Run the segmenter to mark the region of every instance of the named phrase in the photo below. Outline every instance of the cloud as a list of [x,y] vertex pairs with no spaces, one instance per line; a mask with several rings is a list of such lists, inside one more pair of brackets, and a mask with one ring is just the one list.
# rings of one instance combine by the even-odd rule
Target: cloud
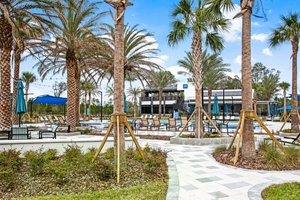
[[258,33],[260,34],[253,34],[251,37],[252,40],[254,40],[262,42],[266,41],[268,38],[268,34],[262,33]]
[[157,58],[151,58],[149,59],[150,61],[155,63],[163,67],[165,67],[165,65],[166,61],[170,58],[169,57],[168,55],[161,55],[159,56],[155,57]]
[[230,24],[229,28],[227,32],[223,32],[222,35],[225,41],[228,42],[233,42],[240,41],[241,39],[242,23],[242,19],[241,17],[233,19],[233,18],[240,10],[240,6],[237,4],[234,5],[235,9],[229,12],[225,12],[224,15],[226,19],[230,19]]
[[273,54],[269,48],[266,48],[262,50],[262,53],[267,56],[273,56]]
[[182,82],[187,81],[185,80],[189,77],[183,75],[179,75],[178,72],[182,71],[187,72],[187,70],[186,69],[181,67],[177,65],[173,66],[171,66],[165,69],[171,72],[175,77],[178,81]]
[[240,78],[241,78],[241,73],[239,72],[240,73],[230,72],[225,72],[226,75],[232,78],[236,78],[234,77],[237,76]]
[[252,22],[252,25],[255,26],[259,26],[262,25],[258,22]]
[[243,64],[242,63],[242,62],[241,58],[242,60],[241,55],[240,55],[238,56],[234,59],[234,63],[238,64],[239,65]]

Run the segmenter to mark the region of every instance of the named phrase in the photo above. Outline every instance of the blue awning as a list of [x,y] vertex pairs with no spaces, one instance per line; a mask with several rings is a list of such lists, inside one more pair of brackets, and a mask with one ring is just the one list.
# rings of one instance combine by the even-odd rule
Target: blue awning
[[[300,100],[300,95],[298,93],[297,98],[299,102]],[[290,94],[289,98],[292,98],[292,95]]]
[[[291,104],[290,106],[289,104],[287,107],[286,105],[286,110],[291,110],[292,108]],[[284,107],[280,107],[282,108],[278,108],[277,110],[280,111],[284,110]],[[298,107],[298,110],[300,110],[300,107]]]
[[44,95],[42,96],[37,97],[33,100],[33,104],[47,104],[62,105],[67,103],[67,98],[59,97],[52,96],[48,95]]

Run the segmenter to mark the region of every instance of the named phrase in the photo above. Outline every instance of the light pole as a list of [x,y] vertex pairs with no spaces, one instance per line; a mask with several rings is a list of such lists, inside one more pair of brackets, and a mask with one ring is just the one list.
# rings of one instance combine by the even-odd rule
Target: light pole
[[234,114],[234,109],[233,100],[233,96],[231,96],[232,100],[231,110],[232,112],[232,117]]
[[102,111],[103,107],[103,94],[101,90],[100,92],[101,98],[100,111],[100,119],[102,123],[103,115],[103,109]]

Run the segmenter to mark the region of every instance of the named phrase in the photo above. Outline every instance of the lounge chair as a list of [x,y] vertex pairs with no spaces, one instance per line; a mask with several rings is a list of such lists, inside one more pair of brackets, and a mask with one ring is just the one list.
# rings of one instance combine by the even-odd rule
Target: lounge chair
[[51,129],[49,130],[50,129],[44,130],[40,130],[39,133],[39,139],[47,138],[51,138],[56,139],[56,133],[59,126],[57,125],[52,125]]
[[140,129],[144,127],[146,127],[148,131],[150,125],[149,124],[147,118],[141,118],[141,122],[139,126],[139,130]]
[[58,123],[61,125],[66,125],[66,121],[64,120],[62,116],[58,116],[57,119],[58,117]]
[[281,138],[281,144],[282,142],[285,146],[286,143],[294,145],[296,145],[300,146],[300,132],[296,137],[286,136],[282,137],[285,139],[289,139],[293,141],[282,140]]
[[169,130],[172,128],[176,129],[174,130],[177,131],[178,127],[176,123],[176,119],[172,118],[169,118],[169,124],[167,126]]
[[160,123],[160,122],[159,118],[155,117],[154,119],[153,117],[153,123],[150,127],[151,131],[153,127],[158,129],[159,130],[162,128],[166,129],[166,125]]
[[9,138],[13,140],[19,140],[30,139],[31,137],[31,133],[29,132],[27,127],[12,127],[11,130],[10,136]]

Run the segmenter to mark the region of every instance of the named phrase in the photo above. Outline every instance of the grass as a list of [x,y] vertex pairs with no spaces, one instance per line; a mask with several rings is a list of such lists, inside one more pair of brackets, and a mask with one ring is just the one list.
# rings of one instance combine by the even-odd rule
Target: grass
[[77,194],[57,195],[51,195],[40,197],[34,197],[22,198],[22,200],[83,200],[81,199],[88,200],[100,199],[103,200],[158,200],[162,200],[166,198],[167,188],[167,183],[161,182],[152,182],[144,185],[135,186],[126,188],[118,189],[112,189],[94,192],[90,192]]
[[272,185],[268,187],[262,191],[262,196],[264,200],[294,200],[299,199],[300,195],[300,182],[294,182],[292,183],[288,183]]

